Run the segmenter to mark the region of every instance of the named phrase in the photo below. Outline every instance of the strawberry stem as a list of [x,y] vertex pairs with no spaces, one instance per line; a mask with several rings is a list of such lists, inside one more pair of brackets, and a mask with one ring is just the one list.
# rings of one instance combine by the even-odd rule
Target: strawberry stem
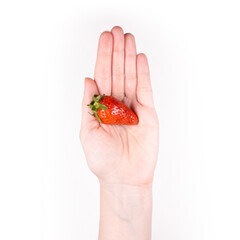
[[98,109],[104,109],[102,110],[108,109],[108,107],[102,104],[100,104],[100,99],[106,95],[102,94],[104,95],[100,95],[94,94],[92,99],[93,99],[90,104],[86,105],[90,107],[90,108],[93,112],[93,117],[94,115],[101,124],[102,122],[97,113]]
[[95,111],[95,114],[94,114],[97,119],[101,124],[102,122],[97,113]]

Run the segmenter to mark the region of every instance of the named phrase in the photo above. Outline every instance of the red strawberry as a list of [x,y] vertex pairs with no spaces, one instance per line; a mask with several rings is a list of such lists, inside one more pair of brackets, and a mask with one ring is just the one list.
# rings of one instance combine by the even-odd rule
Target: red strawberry
[[97,118],[100,123],[108,124],[125,125],[134,125],[138,124],[138,118],[136,114],[128,107],[122,103],[122,102],[111,96],[99,95],[94,95],[93,98],[92,102],[88,105],[91,109],[93,111],[93,115]]

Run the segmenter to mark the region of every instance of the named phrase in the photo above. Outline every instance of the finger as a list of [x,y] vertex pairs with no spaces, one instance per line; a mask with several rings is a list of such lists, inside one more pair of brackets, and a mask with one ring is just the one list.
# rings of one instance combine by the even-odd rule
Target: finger
[[81,135],[85,130],[88,131],[93,128],[99,126],[99,122],[89,113],[91,113],[91,109],[87,106],[92,100],[92,98],[94,94],[98,94],[98,91],[97,86],[95,81],[90,78],[87,78],[85,79],[84,94],[82,102],[82,114],[81,131]]
[[100,37],[99,40],[97,57],[94,76],[98,86],[101,95],[102,94],[111,95],[111,65],[112,53],[113,41],[112,34],[109,32],[103,32]]
[[142,53],[137,55],[137,99],[140,104],[144,106],[153,107],[153,100],[152,89],[151,85],[149,68],[147,58],[145,54]]
[[124,35],[123,31],[121,27],[116,26],[112,28],[113,42],[113,49],[112,68],[112,95],[117,98],[121,100],[123,99],[124,95]]
[[129,98],[135,98],[136,96],[136,85],[137,81],[136,76],[136,47],[135,40],[133,35],[128,33],[129,34],[125,34],[125,95]]

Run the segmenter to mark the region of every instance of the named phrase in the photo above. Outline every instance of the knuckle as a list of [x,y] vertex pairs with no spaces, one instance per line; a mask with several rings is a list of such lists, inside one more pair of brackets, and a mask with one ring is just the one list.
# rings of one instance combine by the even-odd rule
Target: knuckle
[[127,73],[126,76],[126,80],[135,80],[136,78],[136,73],[132,72],[131,73]]
[[106,80],[110,78],[110,76],[109,72],[104,71],[102,72],[96,73],[95,76],[96,79]]
[[142,93],[152,93],[152,87],[149,85],[141,85],[139,86],[138,87],[138,91]]
[[122,79],[124,78],[124,72],[122,70],[116,69],[113,71],[113,77],[112,75],[113,80],[121,78],[119,79]]

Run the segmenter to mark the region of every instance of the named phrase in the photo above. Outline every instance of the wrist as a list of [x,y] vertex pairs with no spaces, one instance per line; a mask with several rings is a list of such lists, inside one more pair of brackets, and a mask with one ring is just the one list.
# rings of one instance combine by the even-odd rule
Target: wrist
[[113,194],[118,196],[133,197],[141,197],[148,196],[152,194],[152,184],[140,185],[121,184],[103,183],[105,182],[99,181],[100,185],[100,190],[105,191],[107,191],[113,193]]
[[[114,239],[110,237],[109,238],[103,237],[107,226],[114,230],[113,232],[122,237],[117,239],[140,239],[150,239],[151,231],[152,203],[152,185],[136,186],[124,184],[107,184],[100,181],[100,194],[101,202],[100,206],[101,210],[100,217],[100,226],[99,239]],[[128,236],[133,236],[130,238],[126,237]]]

